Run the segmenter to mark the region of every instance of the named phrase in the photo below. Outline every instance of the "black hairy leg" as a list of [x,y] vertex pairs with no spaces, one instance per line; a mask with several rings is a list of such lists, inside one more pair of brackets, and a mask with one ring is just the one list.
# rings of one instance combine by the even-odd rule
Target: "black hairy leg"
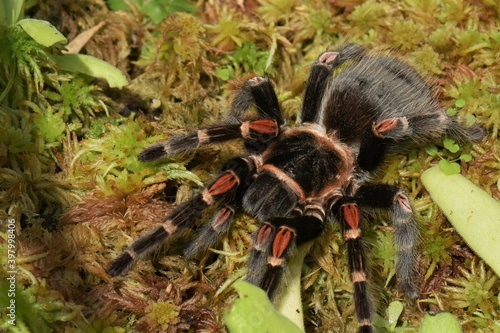
[[223,142],[236,139],[243,139],[246,145],[252,146],[261,151],[265,147],[278,136],[279,128],[275,120],[269,119],[258,119],[251,121],[237,122],[237,123],[197,130],[196,132],[186,135],[177,136],[172,138],[164,144],[156,144],[149,147],[142,151],[139,155],[139,160],[144,162],[153,161],[170,155],[183,153],[197,148],[204,145]]
[[314,204],[305,206],[305,211],[294,217],[286,218],[275,218],[261,224],[254,237],[254,244],[252,250],[250,259],[248,264],[250,268],[247,275],[247,280],[265,290],[271,300],[275,296],[284,273],[287,269],[287,263],[294,249],[298,246],[314,239],[320,235],[323,229],[324,223],[324,212],[322,208]]
[[223,202],[212,219],[212,224],[203,233],[206,238],[202,239],[187,249],[188,256],[194,256],[218,242],[227,230],[232,218],[231,207],[234,203],[234,198],[238,198],[238,190],[242,187],[246,187],[256,172],[258,160],[250,157],[245,159],[241,158],[234,159],[226,163],[220,176],[195,197],[175,208],[155,230],[139,238],[127,249],[109,264],[107,271],[112,276],[124,275],[138,259],[154,251],[170,238],[174,238],[193,227],[206,208],[219,202]]
[[368,288],[369,269],[367,265],[366,250],[362,237],[362,231],[363,223],[358,206],[353,198],[347,197],[341,197],[332,208],[332,212],[336,219],[340,224],[343,237],[347,247],[347,252],[349,268],[354,289],[354,302],[358,324],[358,333],[369,333],[373,332],[373,303]]
[[361,46],[353,44],[348,44],[338,50],[325,52],[313,63],[307,83],[302,107],[301,118],[301,123],[310,122],[319,122],[321,104],[329,83],[333,75],[333,71],[347,61],[356,61],[365,55],[365,50]]
[[[191,134],[175,136],[171,138],[165,143],[161,143],[153,145],[143,150],[138,157],[140,161],[149,162],[171,155],[184,153],[200,147],[200,146],[223,142],[236,139],[243,139],[246,148],[253,153],[259,153],[265,150],[270,143],[279,135],[279,128],[284,123],[280,113],[279,104],[275,93],[269,78],[255,77],[246,82],[243,86],[242,90],[236,95],[231,107],[230,117],[226,120],[226,124],[198,130]],[[254,104],[261,118],[252,120],[242,121],[241,119]]]
[[368,211],[379,210],[392,212],[392,219],[394,231],[394,244],[397,250],[396,271],[396,277],[400,288],[410,300],[416,300],[418,297],[418,290],[416,284],[418,233],[417,225],[413,217],[413,212],[408,198],[402,190],[394,186],[379,184],[361,186],[356,193],[355,198],[357,202],[364,211]]

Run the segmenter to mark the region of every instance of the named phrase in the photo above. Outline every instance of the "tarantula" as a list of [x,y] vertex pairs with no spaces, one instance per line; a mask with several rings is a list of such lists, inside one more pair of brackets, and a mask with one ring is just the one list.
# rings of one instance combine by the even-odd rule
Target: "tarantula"
[[[247,280],[264,289],[271,299],[275,295],[288,260],[296,246],[315,239],[322,233],[327,221],[337,221],[346,244],[359,332],[372,332],[373,307],[367,287],[368,272],[362,231],[370,214],[380,210],[392,212],[395,245],[397,249],[396,275],[401,289],[410,300],[418,299],[418,291],[415,280],[417,261],[417,230],[408,196],[398,187],[370,182],[370,174],[378,169],[387,155],[399,152],[411,145],[421,146],[446,135],[463,142],[482,138],[482,131],[479,127],[465,128],[445,114],[433,98],[431,89],[413,68],[393,58],[371,56],[360,45],[348,44],[336,50],[324,52],[312,65],[305,91],[299,127],[289,128],[285,125],[274,89],[268,78],[254,77],[245,82],[233,102],[228,119],[221,125],[198,130],[188,135],[175,136],[168,141],[148,147],[139,154],[139,161],[151,161],[192,150],[204,145],[236,139],[242,139],[249,155],[232,159],[225,164],[217,178],[192,199],[178,206],[151,232],[141,237],[109,264],[109,275],[116,276],[126,273],[136,261],[172,238],[193,227],[207,207],[218,205],[209,223],[201,227],[184,252],[186,258],[194,258],[217,244],[228,230],[236,213],[241,209],[259,222],[249,261]],[[249,116],[254,105],[257,111],[253,117]]]

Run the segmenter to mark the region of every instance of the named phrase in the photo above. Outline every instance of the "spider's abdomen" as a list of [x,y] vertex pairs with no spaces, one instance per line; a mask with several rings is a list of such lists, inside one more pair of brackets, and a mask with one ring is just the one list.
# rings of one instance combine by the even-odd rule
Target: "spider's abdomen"
[[[372,125],[383,120],[398,117],[405,117],[411,125],[422,121],[421,125],[410,129],[411,140],[416,141],[426,138],[435,138],[441,136],[446,129],[448,120],[437,106],[432,96],[430,88],[418,73],[409,66],[391,58],[365,57],[344,70],[337,76],[333,78],[324,97],[322,108],[324,126],[329,130],[333,129],[342,141],[351,144],[357,143],[368,133],[372,131]],[[410,140],[407,136],[404,140]]]
[[307,198],[320,198],[334,187],[342,187],[346,182],[352,167],[353,158],[350,152],[345,146],[330,139],[315,124],[304,127],[286,131],[263,155],[263,164],[256,179],[250,187],[243,200],[245,211],[259,219],[265,220],[276,214],[280,216],[287,216],[290,212],[299,202],[304,203]]

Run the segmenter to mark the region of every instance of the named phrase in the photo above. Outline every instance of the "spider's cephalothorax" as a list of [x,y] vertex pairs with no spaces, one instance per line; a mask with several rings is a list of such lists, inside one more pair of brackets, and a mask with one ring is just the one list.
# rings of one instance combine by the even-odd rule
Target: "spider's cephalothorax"
[[[173,210],[156,229],[137,240],[110,264],[108,271],[113,277],[126,273],[137,259],[149,253],[168,239],[193,226],[207,206],[218,205],[211,221],[202,227],[185,250],[185,256],[192,258],[216,245],[227,231],[236,212],[241,209],[258,220],[260,224],[254,238],[247,280],[263,288],[273,298],[294,247],[319,237],[327,220],[339,223],[346,243],[356,311],[360,332],[372,332],[372,306],[366,283],[368,274],[365,251],[361,237],[367,214],[377,210],[392,212],[397,252],[396,273],[401,289],[412,301],[419,296],[415,281],[417,231],[408,197],[397,187],[367,182],[367,175],[378,168],[387,154],[395,153],[412,144],[422,145],[447,135],[459,141],[477,140],[483,135],[479,127],[466,129],[450,118],[436,105],[430,88],[412,68],[392,58],[369,56],[361,46],[349,44],[337,50],[324,52],[312,66],[305,93],[301,116],[301,125],[290,129],[285,127],[276,95],[269,79],[258,77],[248,80],[235,98],[229,118],[224,125],[201,129],[191,134],[175,137],[163,144],[155,144],[139,154],[140,161],[152,161],[166,156],[185,152],[203,145],[235,139],[242,139],[248,151],[248,156],[235,158],[226,163],[218,177],[195,197]],[[254,104],[259,115],[252,120],[244,117]]]

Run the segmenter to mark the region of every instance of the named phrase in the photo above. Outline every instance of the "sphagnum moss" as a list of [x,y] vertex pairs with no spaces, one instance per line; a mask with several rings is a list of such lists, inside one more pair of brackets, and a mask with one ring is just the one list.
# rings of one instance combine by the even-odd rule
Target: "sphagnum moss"
[[[462,173],[500,200],[500,149],[498,145],[500,75],[498,53],[500,49],[498,5],[493,1],[391,1],[385,2],[349,0],[334,2],[310,1],[307,6],[296,0],[251,2],[238,4],[201,1],[195,15],[173,15],[158,26],[142,20],[142,16],[109,11],[102,0],[87,0],[67,6],[52,0],[30,10],[40,18],[48,19],[70,38],[106,17],[107,23],[82,51],[107,60],[133,75],[131,97],[159,100],[161,113],[124,119],[118,115],[118,105],[107,101],[110,117],[105,117],[102,109],[89,105],[88,128],[82,127],[81,114],[62,118],[69,128],[60,127],[60,121],[34,125],[29,117],[15,111],[19,100],[30,100],[23,109],[33,113],[49,104],[52,116],[63,115],[55,106],[62,100],[54,95],[62,91],[52,80],[67,81],[67,77],[54,76],[49,60],[21,64],[30,77],[13,76],[13,66],[3,72],[12,76],[2,78],[1,113],[4,118],[0,165],[8,175],[22,161],[21,154],[36,152],[43,177],[61,172],[63,182],[70,183],[82,202],[66,204],[71,207],[55,233],[40,232],[40,227],[22,229],[19,241],[29,256],[49,252],[53,258],[44,257],[24,267],[43,288],[36,288],[32,278],[22,279],[19,287],[48,304],[56,303],[63,313],[78,313],[72,318],[37,308],[54,331],[115,331],[150,331],[161,326],[159,321],[148,324],[144,310],[148,304],[171,301],[180,308],[178,324],[167,327],[168,332],[188,330],[222,331],[217,325],[235,294],[224,282],[240,275],[251,240],[249,235],[255,228],[251,219],[242,216],[235,223],[235,228],[220,246],[224,254],[215,256],[208,254],[200,261],[206,269],[172,255],[144,261],[128,276],[111,282],[102,271],[107,261],[130,242],[128,235],[137,236],[156,222],[171,208],[169,203],[200,186],[196,181],[170,180],[160,165],[142,166],[134,161],[134,148],[124,151],[125,138],[114,147],[112,132],[131,136],[137,149],[157,136],[165,137],[209,123],[227,110],[232,87],[237,87],[237,76],[225,80],[217,75],[217,70],[226,68],[259,70],[263,52],[269,52],[265,71],[275,83],[287,119],[292,125],[300,107],[299,100],[307,76],[309,64],[324,50],[347,41],[362,43],[369,48],[389,49],[419,70],[435,87],[445,108],[454,106],[457,99],[465,99],[465,105],[457,111],[457,117],[464,119],[470,114],[488,130],[488,137],[481,145],[461,147],[463,153],[471,153],[472,162],[460,162]],[[418,178],[420,173],[450,153],[437,142],[438,154],[431,156],[422,151],[411,157],[391,159],[381,176],[404,187],[414,201],[418,220],[424,230],[421,261],[422,289],[429,292],[420,297],[440,301],[444,309],[452,312],[461,320],[465,332],[482,332],[499,320],[498,282],[486,266],[484,278],[477,260],[474,269],[456,252],[468,249],[463,243],[453,244],[445,239],[458,239],[435,205],[431,203]],[[328,234],[315,244],[304,266],[302,283],[307,332],[355,331],[349,278],[337,227],[331,227]],[[224,160],[238,152],[238,145],[205,150],[166,164],[178,164],[173,170],[193,170],[201,180],[210,179]],[[21,214],[33,215],[32,222],[40,212],[57,210],[52,200],[42,199],[40,206],[28,202],[20,208],[9,196],[18,189],[22,192],[18,198],[40,198],[26,190],[38,183],[2,190],[2,215],[16,210],[19,224]],[[385,282],[387,290],[375,290],[381,315],[389,302],[402,300],[391,276],[391,269],[384,270],[384,247],[375,250],[373,279]],[[423,315],[414,304],[404,302],[403,320],[409,320],[409,326],[418,327]],[[256,49],[235,61],[240,43]],[[386,233],[391,226],[374,226],[367,234]],[[188,317],[209,323],[206,327],[189,326]],[[437,309],[431,302],[421,302],[420,307],[424,311]],[[453,305],[464,306],[464,289],[468,290],[467,308],[454,309]],[[106,100],[101,91],[96,91],[91,101]],[[452,272],[449,281],[439,277],[442,272]],[[51,198],[60,195],[43,185]],[[104,120],[101,132],[93,123]],[[179,35],[184,26],[196,28]],[[62,186],[64,196],[74,192]],[[424,32],[417,41],[415,31]],[[33,65],[41,66],[41,77]],[[42,82],[46,94],[39,94]],[[217,293],[217,286],[224,286],[223,292]],[[17,45],[2,39],[10,47]],[[63,295],[53,292],[62,288]]]

